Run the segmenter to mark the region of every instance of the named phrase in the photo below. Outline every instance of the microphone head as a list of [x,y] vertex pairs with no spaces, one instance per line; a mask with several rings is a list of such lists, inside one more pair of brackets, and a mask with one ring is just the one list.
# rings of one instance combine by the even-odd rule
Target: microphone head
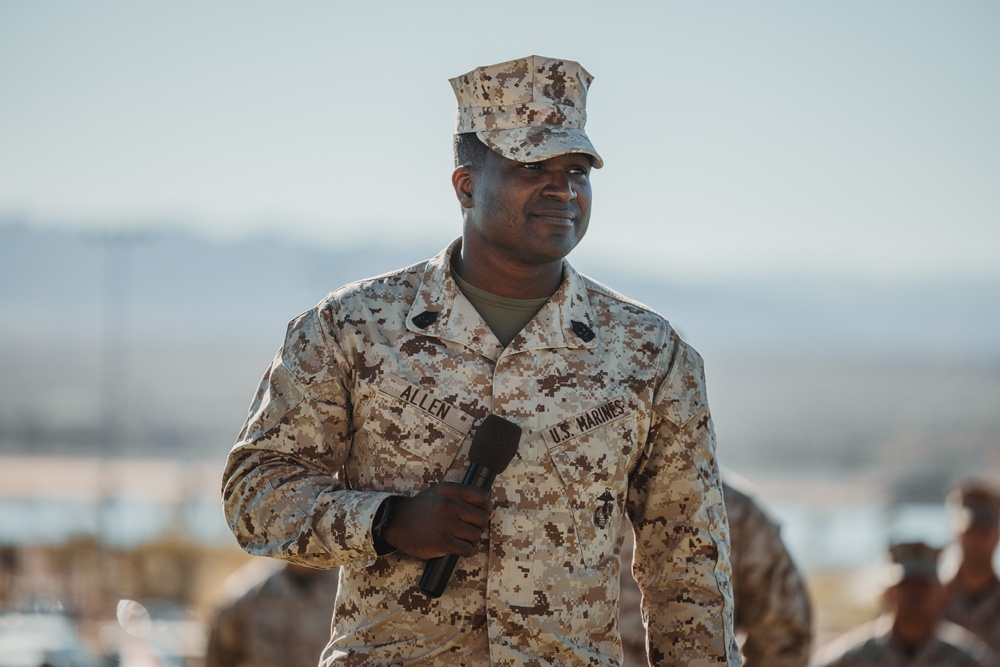
[[486,417],[477,430],[471,443],[469,457],[471,462],[479,465],[496,474],[503,472],[516,454],[522,431],[519,426],[497,415],[490,414]]

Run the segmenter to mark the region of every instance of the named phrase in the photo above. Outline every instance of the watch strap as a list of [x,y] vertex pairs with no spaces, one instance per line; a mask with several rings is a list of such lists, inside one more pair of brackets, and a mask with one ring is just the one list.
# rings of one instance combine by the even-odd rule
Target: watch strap
[[384,556],[396,551],[396,548],[387,542],[384,534],[386,530],[393,518],[395,502],[400,498],[397,496],[390,496],[383,501],[376,512],[373,522],[371,532],[376,553],[379,556]]

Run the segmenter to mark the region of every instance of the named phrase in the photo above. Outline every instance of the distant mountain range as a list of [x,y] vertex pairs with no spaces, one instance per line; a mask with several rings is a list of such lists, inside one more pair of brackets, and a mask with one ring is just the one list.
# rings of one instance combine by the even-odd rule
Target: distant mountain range
[[[0,219],[0,451],[142,451],[200,457],[223,456],[240,426],[256,383],[281,340],[286,322],[340,285],[421,260],[442,248],[450,239],[436,239],[421,247],[402,247],[386,240],[366,246],[330,249],[265,238],[226,243],[175,231],[113,236],[37,227]],[[722,451],[730,464],[742,469],[826,465],[839,470],[892,465],[890,452],[904,440],[933,470],[992,463],[989,449],[1000,450],[1000,280],[871,284],[846,276],[837,279],[795,276],[737,282],[693,283],[669,279],[650,266],[627,271],[589,255],[577,268],[664,313],[704,356]],[[960,451],[949,460],[934,453],[941,441]],[[919,477],[920,457],[914,470],[895,470],[897,479]]]

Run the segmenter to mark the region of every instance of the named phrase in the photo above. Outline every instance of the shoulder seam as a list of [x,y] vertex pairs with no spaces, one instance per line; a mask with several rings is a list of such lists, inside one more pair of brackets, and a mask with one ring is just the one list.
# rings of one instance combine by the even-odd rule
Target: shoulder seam
[[662,318],[665,320],[668,319],[655,309],[635,299],[626,296],[621,293],[586,275],[580,274],[588,291],[596,292],[614,300],[634,306]]
[[380,283],[384,283],[405,274],[423,274],[429,260],[425,260],[406,267],[403,267],[373,276],[356,280],[345,284],[328,293],[317,305],[318,309],[326,306],[339,295],[351,290],[364,289],[364,287]]

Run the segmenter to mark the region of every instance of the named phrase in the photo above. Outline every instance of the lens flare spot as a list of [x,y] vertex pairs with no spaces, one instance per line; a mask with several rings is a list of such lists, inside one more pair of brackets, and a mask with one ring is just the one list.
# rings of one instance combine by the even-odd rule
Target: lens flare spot
[[146,637],[150,634],[151,628],[151,621],[149,613],[143,605],[135,601],[126,599],[119,600],[117,608],[117,618],[120,625],[127,634],[137,637]]

